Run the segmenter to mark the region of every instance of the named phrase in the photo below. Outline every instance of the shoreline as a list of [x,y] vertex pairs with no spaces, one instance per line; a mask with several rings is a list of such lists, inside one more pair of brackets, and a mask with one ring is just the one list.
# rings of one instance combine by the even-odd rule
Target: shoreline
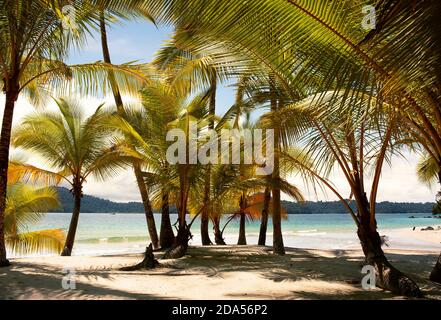
[[[363,255],[360,250],[327,250],[286,248],[287,254],[283,256],[272,256],[270,247],[247,246],[212,246],[208,247],[192,246],[184,258],[173,260],[160,260],[161,267],[153,270],[143,270],[132,272],[122,272],[119,268],[136,264],[142,260],[142,254],[119,254],[92,256],[16,258],[11,260],[13,266],[0,270],[0,298],[5,299],[216,299],[220,300],[237,299],[402,299],[379,289],[368,291],[361,288],[362,275],[360,271],[364,263]],[[441,286],[426,280],[440,252],[424,250],[403,250],[385,249],[386,254],[393,264],[416,280],[426,294],[426,298],[441,299]],[[61,287],[65,269],[75,270],[76,290],[65,290]],[[163,254],[158,252],[154,255],[159,259]]]
[[[361,248],[355,230],[335,231],[312,230],[290,231],[284,231],[284,243],[288,247],[311,250],[360,250]],[[421,231],[422,227],[417,227],[415,231],[410,228],[395,228],[379,229],[380,236],[387,236],[387,242],[383,249],[403,250],[408,251],[417,250],[415,251],[441,252],[441,225],[431,225],[436,230],[430,231]],[[97,256],[108,255],[139,254],[144,252],[146,245],[149,241],[146,236],[145,240],[129,241],[130,240],[116,242],[98,241],[93,242],[87,241],[77,241],[74,249],[73,256]],[[257,245],[258,233],[251,232],[247,232],[247,240],[249,245]],[[237,241],[237,233],[226,233],[225,237],[228,245],[234,245]],[[54,254],[38,254],[36,255],[24,256],[10,255],[11,258],[27,258],[50,257]],[[199,231],[195,229],[194,240],[189,241],[191,246],[197,246],[201,245]],[[269,232],[267,235],[267,243],[272,243],[272,236]]]

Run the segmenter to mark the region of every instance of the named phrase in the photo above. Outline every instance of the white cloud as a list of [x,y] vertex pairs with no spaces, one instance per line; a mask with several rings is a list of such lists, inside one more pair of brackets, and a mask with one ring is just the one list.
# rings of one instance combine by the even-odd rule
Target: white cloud
[[[431,189],[426,185],[419,182],[417,178],[416,171],[417,158],[414,154],[406,153],[406,159],[396,157],[392,159],[392,166],[384,165],[381,178],[378,192],[377,201],[415,202],[433,202],[437,191],[433,188]],[[299,176],[289,178],[290,182],[300,187],[302,191],[308,200],[338,200],[337,196],[328,190],[323,191],[319,190],[316,194],[312,188],[307,186]],[[345,178],[342,173],[336,170],[329,179],[344,198],[350,197],[350,188]],[[370,190],[371,179],[366,179],[365,184],[368,193]]]
[[[382,175],[378,195],[378,201],[426,202],[433,202],[437,191],[436,189],[431,190],[425,185],[421,184],[418,180],[415,172],[417,160],[416,155],[406,154],[407,160],[400,158],[393,158],[391,167],[385,165]],[[131,170],[126,170],[117,177],[105,182],[96,181],[91,178],[86,184],[84,189],[87,194],[122,202],[135,201],[140,201],[139,192],[137,188],[133,174]],[[308,200],[335,200],[338,198],[327,190],[325,193],[319,191],[317,196],[312,189],[307,187],[299,177],[295,177],[288,180],[300,187]],[[113,98],[109,96],[101,99],[92,97],[81,98],[82,105],[86,106],[85,111],[88,115],[93,113],[98,105],[105,102],[107,107],[113,105]],[[14,118],[14,125],[18,125],[25,115],[35,111],[35,108],[24,99],[19,98],[16,108]],[[329,178],[345,198],[350,196],[350,190],[346,181],[341,173],[336,172]],[[45,160],[34,156],[30,156],[29,160],[32,164],[45,167]],[[0,116],[3,116],[4,100],[4,95],[0,95]],[[56,109],[54,101],[50,101],[44,109]],[[369,180],[365,182],[368,187]]]

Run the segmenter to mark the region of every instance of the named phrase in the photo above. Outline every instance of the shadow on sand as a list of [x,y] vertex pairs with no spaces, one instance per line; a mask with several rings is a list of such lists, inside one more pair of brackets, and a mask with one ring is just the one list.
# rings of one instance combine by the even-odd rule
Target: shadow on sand
[[[59,268],[47,264],[41,265],[19,260],[15,261],[12,267],[0,270],[1,299],[34,299],[56,297],[62,299],[165,299],[181,298],[180,291],[162,296],[144,292],[132,293],[100,285],[100,280],[113,281],[117,279],[141,276],[146,278],[152,286],[158,285],[161,280],[155,276],[176,277],[176,281],[185,276],[198,275],[208,279],[221,281],[234,273],[241,272],[252,273],[267,281],[292,286],[292,290],[282,291],[276,294],[260,290],[252,292],[246,290],[224,293],[223,298],[240,299],[385,299],[396,299],[396,296],[378,289],[367,291],[362,289],[361,282],[363,275],[360,270],[364,264],[364,259],[354,251],[344,251],[340,250],[321,252],[316,250],[298,249],[288,249],[285,256],[272,256],[270,248],[253,246],[242,247],[231,246],[190,247],[188,255],[181,259],[162,261],[160,269],[130,272],[118,271],[119,266],[84,269],[76,272],[82,278],[79,290],[64,290],[61,286],[61,280],[64,275]],[[437,257],[433,254],[396,254],[387,254],[391,262],[401,270],[409,275],[419,284],[427,299],[441,299],[441,286],[427,280],[433,264]],[[156,254],[159,259],[162,253]]]

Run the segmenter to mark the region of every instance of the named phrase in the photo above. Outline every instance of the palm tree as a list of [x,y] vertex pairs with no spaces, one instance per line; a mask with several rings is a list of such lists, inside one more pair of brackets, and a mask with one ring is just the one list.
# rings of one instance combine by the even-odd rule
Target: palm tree
[[60,180],[55,174],[27,164],[17,159],[13,159],[9,165],[8,180],[8,185],[5,216],[5,235],[6,245],[14,252],[18,254],[27,254],[45,252],[51,252],[60,253],[62,249],[65,238],[64,231],[57,229],[33,231],[29,231],[29,227],[39,221],[44,217],[44,213],[60,206],[57,193],[55,189],[48,187],[37,187],[37,184],[43,184],[56,183]]
[[[164,46],[160,49],[155,58],[154,65],[171,75],[174,85],[186,91],[196,92],[202,90],[207,90],[209,95],[209,114],[210,118],[208,128],[210,130],[215,130],[216,102],[216,98],[218,82],[228,79],[228,73],[220,66],[210,65],[211,57],[203,52],[194,52],[189,49],[182,49],[176,45],[180,38],[184,38],[189,36],[189,30],[176,30],[172,39]],[[202,245],[211,245],[212,242],[209,236],[209,222],[211,215],[209,208],[211,169],[209,164],[206,172],[205,187],[203,192],[204,196],[202,202],[204,205],[201,212],[201,219],[200,228]]]
[[[51,91],[65,92],[70,91],[74,88],[78,91],[85,93],[100,92],[103,87],[98,85],[107,74],[107,70],[114,69],[117,81],[124,90],[136,89],[141,78],[136,71],[128,66],[122,66],[118,69],[105,63],[98,63],[69,66],[62,62],[72,46],[78,47],[82,45],[87,25],[93,21],[95,13],[87,3],[79,5],[75,2],[76,12],[76,28],[69,31],[63,30],[63,6],[71,4],[71,1],[65,1],[47,2],[35,0],[15,1],[1,0],[0,5],[0,37],[2,45],[0,49],[0,70],[1,88],[6,97],[0,140],[0,267],[9,265],[6,255],[4,240],[4,217],[6,201],[7,179],[12,122],[18,96],[27,96],[35,106],[45,100]],[[65,80],[76,80],[69,83]],[[93,85],[94,80],[100,81]]]
[[207,127],[206,119],[208,114],[209,95],[203,93],[193,98],[187,105],[185,99],[179,106],[180,113],[178,115],[177,119],[169,124],[171,129],[178,129],[185,134],[185,163],[179,163],[174,166],[174,173],[172,177],[179,189],[179,193],[177,202],[178,218],[178,229],[175,241],[172,247],[164,256],[164,258],[177,258],[182,257],[186,253],[191,235],[190,230],[192,223],[187,224],[186,220],[186,216],[188,212],[189,199],[191,191],[191,187],[202,181],[200,164],[195,164],[190,161],[191,157],[190,142],[194,143],[192,133],[194,125],[197,134],[202,130]]
[[[131,152],[142,160],[141,165],[146,170],[141,173],[146,183],[152,191],[153,203],[160,203],[163,211],[164,232],[170,235],[168,209],[171,202],[175,203],[178,211],[178,233],[171,248],[165,256],[178,257],[185,254],[190,236],[190,227],[185,220],[189,209],[188,204],[191,191],[191,186],[196,184],[201,178],[202,172],[197,164],[190,164],[189,157],[190,132],[194,124],[198,133],[208,126],[206,118],[208,113],[209,95],[205,92],[190,98],[188,91],[180,89],[173,85],[172,77],[162,76],[159,72],[156,79],[149,82],[142,90],[143,109],[125,109],[127,119],[119,117],[115,124],[111,126],[130,138]],[[164,140],[168,132],[173,129],[180,129],[186,136],[184,141],[187,163],[171,163],[167,157],[167,152],[171,143]]]
[[[140,166],[134,163],[133,165],[133,169],[141,198],[144,208],[150,239],[154,249],[158,249],[160,245],[151,203],[147,189],[145,185]],[[99,20],[101,37],[101,45],[103,53],[104,62],[110,64],[112,63],[110,56],[110,52],[107,39],[106,20],[106,11],[111,3],[107,2],[106,5],[99,8],[100,12],[100,16]],[[125,117],[124,106],[120,91],[113,72],[109,72],[109,80],[115,102],[119,115]],[[117,10],[120,15],[124,15],[124,18],[136,16],[137,11],[130,7],[126,8],[118,6]],[[147,13],[142,14],[150,20],[152,19]]]
[[258,245],[261,246],[265,246],[266,244],[266,237],[268,221],[271,197],[271,192],[270,188],[266,187],[264,193],[263,207],[261,213],[261,222],[259,232]]
[[42,112],[27,117],[14,133],[13,138],[13,145],[30,151],[43,157],[51,168],[57,171],[57,175],[71,186],[74,199],[74,207],[65,245],[62,254],[64,256],[71,256],[81,208],[81,199],[83,195],[83,186],[87,179],[92,176],[103,180],[117,173],[118,169],[125,168],[134,158],[124,154],[112,141],[111,130],[103,125],[105,119],[107,115],[102,109],[102,105],[98,107],[94,114],[86,118],[77,102],[69,102],[61,99],[56,101],[59,110],[55,112]]
[[33,231],[28,230],[29,226],[36,223],[44,217],[44,213],[50,210],[60,207],[56,190],[52,188],[39,188],[21,183],[8,184],[7,197],[5,215],[5,235],[6,245],[14,252],[18,254],[27,254],[45,252],[49,252],[60,253],[63,248],[65,237],[64,231],[57,229]]
[[[194,36],[179,43],[200,50],[215,47],[224,62],[227,58],[241,64],[237,53],[245,54],[270,69],[294,101],[299,88],[307,89],[308,94],[318,94],[317,101],[328,91],[336,89],[352,90],[345,87],[348,82],[357,83],[360,89],[378,88],[384,100],[393,105],[406,120],[438,153],[441,149],[441,137],[438,129],[441,119],[439,115],[441,74],[438,67],[441,57],[439,42],[441,33],[436,12],[440,11],[440,2],[435,0],[420,2],[411,0],[397,1],[389,0],[376,2],[377,24],[374,30],[362,29],[360,13],[365,4],[361,2],[335,1],[299,1],[269,0],[250,3],[236,0],[223,3],[194,0],[189,7],[187,1],[178,1],[159,4],[152,13],[158,21],[171,21],[180,26],[190,25]],[[276,37],[265,42],[268,30],[280,30]],[[246,68],[237,68],[238,72],[247,72]],[[371,91],[371,95],[375,96],[377,92]]]
[[[208,203],[212,218],[217,218],[220,222],[220,217],[224,215],[230,215],[221,231],[219,225],[219,234],[216,236],[223,240],[223,232],[231,221],[236,220],[240,220],[240,227],[238,245],[246,245],[245,230],[245,220],[254,220],[259,216],[258,209],[256,209],[259,204],[253,196],[246,196],[264,187],[265,180],[255,176],[252,173],[254,167],[250,166],[242,169],[240,165],[230,165],[218,164],[211,167],[211,172],[210,197]],[[203,192],[205,189],[205,181],[200,185],[196,185],[190,198],[190,205],[194,207],[192,211],[201,213],[205,205],[202,201],[205,196]]]
[[[299,167],[308,177],[316,179],[330,189],[342,202],[352,217],[357,227],[357,232],[367,263],[375,267],[377,275],[377,285],[398,294],[410,296],[421,296],[420,290],[415,282],[391,265],[381,247],[381,240],[377,230],[377,224],[375,216],[376,200],[381,173],[384,162],[389,160],[394,153],[396,148],[395,141],[399,141],[401,133],[397,130],[395,109],[391,107],[380,98],[375,101],[371,100],[369,94],[353,90],[352,97],[343,107],[336,99],[346,99],[341,92],[327,92],[322,105],[311,104],[309,98],[271,116],[287,119],[283,125],[283,133],[294,136],[304,147],[304,157],[313,163],[313,167],[304,165],[299,157],[282,153],[283,160],[290,162]],[[345,177],[351,190],[351,194],[357,206],[357,212],[353,211],[342,195],[326,178],[335,166],[339,168]],[[373,174],[369,197],[365,189],[365,181],[370,170]],[[357,102],[361,95],[363,99],[361,103]]]
[[[167,122],[172,119],[168,114],[161,118],[158,106],[149,102],[148,95],[154,91],[159,89],[152,83],[147,87],[143,89],[143,95],[146,104],[136,107],[132,107],[128,106],[124,108],[124,116],[121,117],[119,111],[117,116],[112,117],[106,125],[120,132],[124,137],[124,143],[126,152],[132,154],[139,159],[135,164],[139,171],[138,179],[138,183],[144,186],[146,194],[150,193],[152,196],[152,202],[148,201],[146,203],[148,207],[148,212],[152,214],[152,207],[156,208],[161,208],[162,214],[159,242],[159,246],[163,249],[169,248],[175,239],[170,221],[169,210],[170,198],[168,189],[169,177],[166,156],[165,144],[161,143],[166,135],[167,127]],[[148,226],[155,226],[153,223]]]

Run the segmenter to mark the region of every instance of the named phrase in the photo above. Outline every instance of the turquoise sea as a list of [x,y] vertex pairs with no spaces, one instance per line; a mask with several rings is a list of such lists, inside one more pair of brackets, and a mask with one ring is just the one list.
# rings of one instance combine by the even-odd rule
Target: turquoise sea
[[[144,214],[123,214],[81,213],[74,251],[75,255],[96,254],[106,254],[126,252],[142,252],[149,240]],[[359,249],[359,243],[355,233],[355,225],[350,216],[346,214],[300,214],[296,215],[289,215],[287,220],[283,221],[284,242],[286,246],[301,248],[328,249]],[[403,237],[403,229],[410,230],[415,226],[418,230],[422,227],[441,225],[441,219],[427,218],[431,214],[378,214],[377,217],[380,234],[389,237],[388,243],[391,248],[441,250],[441,244]],[[71,215],[67,213],[50,213],[37,225],[33,226],[32,230],[59,228],[67,230]],[[248,244],[257,244],[260,222],[256,221],[247,223],[246,230]],[[232,222],[227,228],[224,234],[227,244],[236,244],[238,235],[238,222]],[[193,239],[190,244],[196,245],[200,243],[199,224],[197,220],[192,227]],[[272,244],[272,226],[270,220],[268,228],[267,244]],[[160,213],[155,215],[158,231],[160,224]],[[172,214],[172,223],[176,222],[177,216]],[[408,218],[413,215],[416,218]]]

